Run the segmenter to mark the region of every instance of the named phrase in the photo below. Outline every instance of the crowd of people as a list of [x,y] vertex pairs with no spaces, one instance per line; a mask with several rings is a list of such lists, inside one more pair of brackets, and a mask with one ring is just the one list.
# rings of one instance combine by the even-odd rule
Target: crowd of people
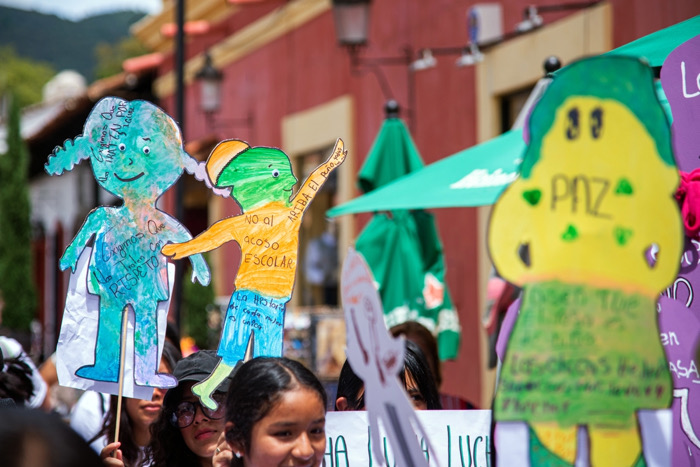
[[[240,365],[219,387],[213,398],[218,404],[215,410],[205,407],[192,392],[192,386],[206,379],[220,363],[216,351],[199,350],[183,358],[177,346],[166,339],[158,372],[173,374],[178,380],[177,387],[167,390],[155,389],[151,400],[125,399],[118,414],[116,397],[87,391],[78,399],[67,419],[46,408],[47,386],[38,375],[42,374],[11,340],[4,338],[4,344],[0,348],[8,357],[3,359],[0,377],[0,408],[3,422],[0,426],[0,458],[5,466],[59,466],[68,465],[202,467],[292,465],[321,465],[326,448],[325,421],[328,394],[315,374],[299,362],[285,358],[259,357]],[[397,374],[416,410],[442,409],[439,388],[439,361],[433,361],[429,345],[415,338],[414,327],[403,327],[392,332],[407,337],[403,371]],[[364,384],[346,361],[340,374],[335,402],[335,410],[364,410]],[[118,442],[114,440],[119,425]]]

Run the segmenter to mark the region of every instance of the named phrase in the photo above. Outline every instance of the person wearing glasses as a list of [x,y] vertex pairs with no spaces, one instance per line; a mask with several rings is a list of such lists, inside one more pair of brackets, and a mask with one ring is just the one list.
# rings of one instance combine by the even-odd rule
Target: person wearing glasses
[[201,405],[198,398],[191,391],[192,386],[208,377],[215,368],[219,360],[214,350],[200,350],[181,360],[176,366],[173,373],[178,380],[178,387],[169,390],[165,395],[163,409],[159,418],[152,426],[152,438],[150,448],[150,465],[154,467],[190,467],[195,466],[208,467],[212,466],[212,457],[217,446],[219,436],[224,432],[225,398],[230,385],[230,376],[222,383],[212,397],[218,404],[216,410],[211,410]]
[[[151,426],[158,418],[162,410],[164,396],[167,390],[160,388],[154,388],[152,398],[148,400],[144,400],[132,398],[124,398],[119,420],[119,442],[108,442],[114,440],[117,423],[117,396],[113,395],[108,400],[108,407],[100,431],[87,441],[92,446],[105,446],[101,449],[100,456],[106,466],[120,467],[145,466],[148,455],[149,445],[152,439]],[[160,364],[158,371],[162,374],[171,374],[177,363],[182,357],[179,349],[172,342],[165,340]],[[100,416],[97,412],[91,413],[83,410],[79,413],[81,420],[70,426],[89,427],[91,422],[88,417]],[[100,409],[103,404],[103,398],[98,394]]]

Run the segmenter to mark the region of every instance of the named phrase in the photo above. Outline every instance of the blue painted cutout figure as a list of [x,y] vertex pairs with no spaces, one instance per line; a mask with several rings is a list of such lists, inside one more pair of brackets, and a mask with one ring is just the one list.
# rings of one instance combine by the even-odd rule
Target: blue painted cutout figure
[[[159,251],[166,242],[183,242],[192,238],[188,230],[174,218],[156,208],[156,200],[179,179],[184,169],[201,175],[203,168],[185,152],[178,126],[163,110],[146,101],[130,101],[108,96],[97,103],[86,120],[83,134],[55,149],[44,168],[52,176],[70,170],[82,160],[89,158],[95,178],[103,188],[123,200],[121,206],[99,207],[92,210],[59,261],[62,271],[70,267],[74,272],[79,257],[90,240],[95,238],[88,268],[87,291],[99,296],[100,302],[94,364],[79,368],[75,374],[81,378],[109,382],[118,382],[122,322],[125,307],[131,307],[134,314],[134,381],[137,385],[163,388],[176,386],[177,381],[173,376],[158,373],[158,353],[157,310],[158,302],[167,300],[169,295],[167,260]],[[202,255],[191,256],[193,270],[192,279],[206,285],[210,280],[209,270]]]

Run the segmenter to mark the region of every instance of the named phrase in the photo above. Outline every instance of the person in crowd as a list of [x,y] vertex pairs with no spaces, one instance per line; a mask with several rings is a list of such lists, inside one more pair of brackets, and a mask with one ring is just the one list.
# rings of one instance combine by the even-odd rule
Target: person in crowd
[[[154,388],[151,400],[143,400],[131,398],[124,398],[119,423],[120,430],[119,441],[107,444],[107,440],[114,439],[116,433],[118,400],[117,396],[112,395],[109,408],[100,431],[90,442],[100,441],[103,446],[100,455],[106,465],[127,466],[143,466],[148,456],[147,449],[151,441],[151,426],[158,418],[162,410],[164,396],[167,390],[159,388]],[[166,340],[164,346],[158,373],[172,374],[181,356],[179,349],[173,345],[170,341]]]
[[211,410],[201,405],[197,397],[192,392],[192,386],[208,377],[219,362],[216,352],[211,350],[200,350],[179,361],[173,373],[178,380],[178,386],[169,390],[165,395],[163,409],[158,419],[151,427],[152,434],[148,461],[152,467],[211,467],[212,458],[220,436],[224,431],[225,394],[231,382],[230,377],[225,379],[213,396],[218,405],[216,410]]
[[418,345],[429,366],[437,387],[439,389],[442,383],[441,363],[439,359],[437,340],[430,330],[420,323],[416,321],[406,321],[402,323],[391,327],[389,331],[394,337],[403,336],[406,340],[411,341]]
[[[5,395],[0,396],[0,398],[12,398],[16,404],[32,408],[44,408],[47,391],[47,386],[40,375],[34,363],[17,340],[7,336],[0,336],[0,352],[5,363],[0,367],[0,391],[4,391]],[[24,394],[28,390],[28,395]]]
[[[404,371],[398,375],[404,387],[416,410],[440,410],[441,406],[439,394],[430,367],[418,345],[406,339],[404,357]],[[339,377],[335,407],[337,411],[356,410],[364,410],[364,383],[354,372],[346,359]]]
[[[105,438],[102,434],[105,421],[110,412],[111,398],[109,394],[93,391],[85,391],[71,409],[69,420],[70,425],[83,439],[87,440],[95,451],[99,453],[107,443],[107,439],[114,436],[114,430]],[[168,320],[165,336],[165,341],[161,365],[165,359],[168,372],[172,372],[181,357],[180,348],[180,337],[174,324]],[[161,391],[161,402],[163,393],[165,392]]]
[[226,401],[225,441],[221,443],[214,458],[215,466],[227,465],[220,458],[231,459],[230,467],[266,467],[274,465],[297,465],[320,466],[323,460],[326,444],[325,430],[326,396],[325,390],[315,375],[300,363],[283,357],[259,357],[244,363],[234,374]]
[[17,407],[3,408],[0,413],[0,462],[3,467],[24,467],[28,466],[55,467],[102,467],[99,457],[79,435],[74,432],[57,414],[50,414],[41,410]]
[[17,358],[10,358],[4,359],[0,350],[0,381],[0,399],[3,407],[20,406],[25,406],[32,396],[34,391],[34,387],[31,377],[32,370],[25,362]]
[[439,358],[437,340],[433,334],[423,325],[415,321],[408,321],[391,327],[390,332],[394,337],[403,336],[406,340],[411,341],[418,345],[430,367],[437,388],[439,393],[440,402],[442,409],[449,410],[457,410],[474,409],[477,407],[470,402],[460,397],[447,394],[440,392],[442,381],[441,363]]

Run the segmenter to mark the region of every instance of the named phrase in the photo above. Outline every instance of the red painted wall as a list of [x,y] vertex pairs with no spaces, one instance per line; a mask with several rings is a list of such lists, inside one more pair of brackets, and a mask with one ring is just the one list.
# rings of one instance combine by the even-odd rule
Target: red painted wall
[[[281,142],[281,120],[286,115],[311,108],[348,93],[356,97],[355,147],[349,148],[359,168],[373,141],[383,119],[383,106],[387,96],[383,95],[377,77],[367,70],[352,72],[347,54],[336,45],[332,16],[329,12],[224,69],[224,99],[216,128],[208,128],[198,109],[198,87],[189,85],[186,94],[186,140],[194,140],[216,132],[221,138],[242,138],[255,145],[279,146]],[[437,67],[414,74],[414,101],[409,100],[406,66],[380,67],[393,95],[402,105],[416,143],[426,163],[434,162],[476,143],[475,69],[454,67],[455,56],[438,56]],[[462,346],[457,361],[445,364],[443,389],[477,403],[481,401],[481,357],[479,347],[480,317],[483,311],[478,308],[477,264],[478,251],[485,247],[476,241],[476,209],[446,209],[435,211],[445,248],[448,283],[463,326]],[[452,0],[411,1],[400,0],[373,1],[370,43],[362,53],[366,57],[398,56],[406,46],[412,49],[461,46],[467,42],[466,11],[474,2]],[[700,3],[695,0],[613,0],[613,38],[617,46],[700,13]],[[216,34],[205,38],[194,38],[187,44],[187,56],[200,53],[220,39],[270,10],[271,6],[258,5],[223,22],[215,28]],[[505,0],[500,2],[503,8],[505,33],[511,31],[521,19],[524,8],[533,3],[529,0]],[[226,126],[226,120],[243,118],[250,110],[254,113],[254,127]],[[542,13],[546,24],[570,13]],[[161,105],[172,114],[173,97],[164,99]],[[567,2],[540,0],[537,5],[553,5]],[[358,216],[358,233],[369,217]],[[229,214],[234,214],[235,204],[228,200]],[[226,280],[233,284],[233,267]],[[165,64],[162,72],[172,69],[171,64]]]

